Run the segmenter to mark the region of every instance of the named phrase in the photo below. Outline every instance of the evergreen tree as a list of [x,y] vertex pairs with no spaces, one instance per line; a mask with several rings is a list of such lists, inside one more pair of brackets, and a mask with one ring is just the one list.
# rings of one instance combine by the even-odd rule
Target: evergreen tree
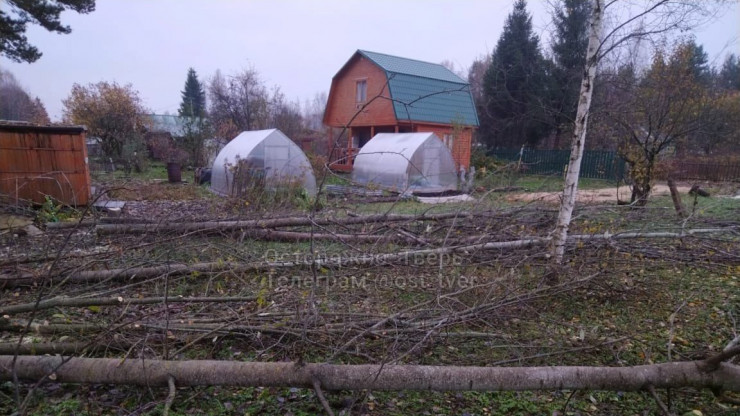
[[25,35],[27,23],[38,24],[47,30],[58,33],[67,34],[71,32],[71,28],[61,23],[60,14],[68,9],[85,15],[95,10],[95,0],[6,0],[0,9],[0,54],[15,62],[33,62],[39,59],[42,54],[36,47],[28,43],[28,39]]
[[526,0],[517,0],[512,12],[507,18],[503,32],[492,55],[491,64],[485,74],[483,86],[483,108],[481,132],[484,139],[490,147],[518,147],[524,144],[534,145],[546,135],[550,129],[545,110],[546,96],[546,63],[539,46],[539,38],[533,33],[531,18],[526,9]]
[[589,0],[562,0],[556,4],[553,17],[554,33],[551,42],[552,57],[554,66],[553,75],[552,106],[551,110],[556,129],[556,147],[558,138],[562,130],[572,130],[578,102],[579,91],[585,65],[585,58],[588,41],[588,23],[591,12],[591,4]]
[[188,71],[187,77],[184,89],[182,92],[182,101],[179,110],[179,116],[196,117],[202,117],[205,115],[206,103],[205,92],[203,86],[199,81],[195,69],[191,68]]
[[693,39],[680,45],[677,51],[672,56],[670,60],[671,65],[683,68],[691,73],[694,80],[704,87],[708,87],[711,82],[712,76],[712,72],[708,62],[708,57],[702,46],[697,44]]
[[730,53],[726,58],[720,71],[719,76],[719,84],[723,89],[740,91],[740,57]]

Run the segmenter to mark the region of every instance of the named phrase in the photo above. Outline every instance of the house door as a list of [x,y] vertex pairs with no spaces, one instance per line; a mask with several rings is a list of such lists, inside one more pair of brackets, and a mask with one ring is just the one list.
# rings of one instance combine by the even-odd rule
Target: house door
[[353,137],[353,147],[360,148],[364,146],[371,138],[371,131],[370,127],[360,127],[352,129]]

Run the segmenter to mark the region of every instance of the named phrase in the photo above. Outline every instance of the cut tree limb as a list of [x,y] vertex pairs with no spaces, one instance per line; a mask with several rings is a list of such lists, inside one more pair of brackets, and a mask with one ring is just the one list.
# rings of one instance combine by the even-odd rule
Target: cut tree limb
[[[408,250],[392,253],[366,255],[353,257],[308,259],[297,261],[267,261],[251,263],[233,262],[213,262],[190,264],[174,263],[151,267],[135,267],[120,269],[81,271],[67,276],[52,276],[48,277],[52,282],[63,281],[67,283],[79,283],[112,280],[139,280],[161,276],[194,273],[212,273],[227,272],[238,273],[314,266],[321,267],[338,267],[387,264],[414,260],[426,256],[438,256],[443,254],[464,253],[498,250],[506,250],[546,245],[552,240],[548,237],[533,237],[527,239],[443,247],[415,250]],[[602,234],[569,235],[567,242],[571,244],[580,241],[604,241],[639,238],[682,238],[690,236],[706,234],[737,233],[738,227],[733,226],[720,228],[706,228],[683,230],[676,232],[626,232],[613,234],[608,231]],[[0,287],[10,287],[39,283],[39,278],[32,275],[15,277],[5,276],[0,277]]]
[[704,197],[710,197],[710,193],[707,191],[701,188],[700,185],[696,184],[691,187],[689,194],[695,195],[694,194]]
[[14,354],[23,355],[69,354],[79,353],[85,351],[110,349],[125,350],[131,347],[132,343],[124,341],[114,340],[108,340],[105,342],[100,342],[92,343],[88,341],[82,342],[49,342],[35,343],[31,342],[18,344],[17,342],[4,343],[0,343],[0,355],[10,355]]
[[[0,315],[21,313],[58,307],[76,307],[130,305],[155,304],[164,303],[165,297],[133,298],[114,297],[116,298],[56,298],[29,303],[2,307],[0,307]],[[165,300],[169,303],[218,303],[241,302],[249,302],[255,300],[257,297],[193,297],[171,296]]]
[[249,229],[260,229],[295,226],[328,225],[338,224],[343,225],[413,221],[436,221],[454,218],[470,217],[473,213],[467,212],[447,213],[415,215],[386,214],[340,218],[321,218],[313,219],[306,217],[291,217],[270,219],[231,221],[209,221],[205,222],[142,224],[99,224],[95,228],[99,235],[121,234],[157,233],[164,232],[186,232],[190,233],[201,232],[220,232]]
[[628,367],[596,367],[574,366],[550,367],[463,367],[459,366],[299,364],[284,362],[248,362],[201,360],[189,361],[129,360],[98,358],[69,358],[45,356],[18,356],[13,366],[13,356],[0,356],[0,381],[12,380],[14,370],[20,380],[36,381],[53,375],[56,381],[66,383],[122,384],[145,386],[167,386],[169,377],[174,377],[179,387],[196,386],[293,387],[314,388],[316,381],[327,390],[415,390],[438,391],[513,391],[579,389],[620,391],[639,391],[651,386],[655,388],[675,388],[686,387],[719,389],[726,391],[740,391],[740,367],[722,362],[713,372],[701,371],[700,362],[676,362]]

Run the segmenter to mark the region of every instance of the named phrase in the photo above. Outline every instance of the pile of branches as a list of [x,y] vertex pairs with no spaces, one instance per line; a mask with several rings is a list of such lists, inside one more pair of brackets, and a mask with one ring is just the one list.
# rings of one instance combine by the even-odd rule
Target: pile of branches
[[[686,260],[689,245],[712,245],[712,263],[740,266],[740,257],[732,245],[738,234],[737,226],[571,235],[569,242],[575,262],[561,268],[549,266],[547,250],[554,212],[527,208],[512,210],[328,217],[300,216],[246,220],[163,223],[143,221],[80,222],[69,228],[59,227],[48,229],[46,239],[58,243],[39,253],[14,255],[0,262],[0,288],[6,301],[0,307],[0,380],[38,380],[53,375],[57,381],[181,386],[198,384],[273,385],[336,388],[475,390],[578,388],[582,387],[626,390],[689,385],[734,390],[740,389],[740,374],[735,366],[722,363],[738,352],[733,344],[725,352],[705,361],[639,368],[561,370],[454,367],[429,368],[400,365],[415,362],[429,346],[449,340],[507,340],[497,329],[520,310],[547,299],[603,285],[602,253],[630,252],[649,258]],[[185,356],[221,357],[225,348],[232,357],[245,354],[255,361],[225,373],[208,370],[219,366],[211,362],[182,361]],[[371,304],[398,295],[398,277],[422,279],[411,294],[418,297],[394,308]],[[300,256],[267,256],[271,241],[304,244]],[[566,348],[528,356],[520,351],[492,365],[508,365],[546,356],[571,353],[579,349]],[[104,358],[74,359],[81,354],[94,357],[133,357],[145,367],[115,366]],[[625,339],[605,339],[582,345],[580,349],[598,349]],[[315,357],[327,364],[286,366],[275,362],[286,359],[301,363]],[[512,271],[526,266],[535,270],[528,278]],[[621,382],[636,374],[645,375],[628,385]],[[39,354],[63,354],[66,358],[42,358]],[[513,384],[506,379],[526,377],[527,382]],[[335,255],[322,255],[320,248],[330,247]],[[705,261],[700,254],[692,254],[691,262]],[[342,366],[351,362],[366,363],[361,367]],[[420,370],[429,381],[419,384]]]

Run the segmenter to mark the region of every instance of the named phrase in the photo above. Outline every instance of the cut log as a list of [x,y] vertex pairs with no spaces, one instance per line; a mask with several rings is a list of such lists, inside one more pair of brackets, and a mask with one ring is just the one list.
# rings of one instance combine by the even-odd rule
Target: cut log
[[[388,264],[414,260],[435,258],[438,263],[440,254],[469,253],[497,250],[507,250],[546,245],[552,240],[548,237],[534,237],[528,239],[453,246],[414,250],[408,250],[383,254],[369,254],[355,257],[327,258],[306,259],[297,261],[267,261],[251,263],[231,262],[212,262],[191,264],[175,263],[152,267],[135,267],[119,269],[84,271],[65,276],[48,276],[43,279],[31,275],[16,277],[4,276],[0,277],[0,288],[46,282],[84,283],[111,280],[139,280],[169,275],[181,275],[195,272],[206,273],[230,272],[235,273],[316,266],[332,268],[337,267]],[[602,234],[569,235],[567,242],[571,244],[576,242],[603,241],[642,238],[682,238],[696,235],[730,233],[737,232],[738,226],[720,228],[707,228],[684,230],[677,232],[631,232],[612,234],[608,231]]]
[[691,187],[689,194],[702,196],[703,197],[710,197],[710,193],[707,191],[701,188],[699,184],[696,184]]
[[196,361],[126,360],[102,358],[66,358],[55,356],[17,356],[0,356],[0,382],[13,380],[14,371],[20,381],[37,381],[51,376],[56,382],[69,383],[118,384],[167,387],[169,377],[174,377],[179,387],[194,386],[288,387],[312,388],[316,379],[326,390],[406,390],[429,391],[493,391],[582,390],[641,391],[650,386],[657,388],[709,388],[727,391],[740,391],[740,367],[723,362],[712,371],[707,371],[702,367],[703,361],[669,363],[626,367],[597,367],[575,366],[551,367],[470,367],[454,366],[298,364],[287,362],[249,362],[204,360]]
[[307,217],[291,217],[271,219],[232,221],[216,221],[181,223],[107,224],[100,224],[96,226],[97,233],[101,235],[173,232],[203,233],[253,229],[259,229],[296,226],[327,225],[338,224],[343,225],[413,221],[436,221],[454,218],[462,218],[472,216],[470,212],[454,212],[448,213],[414,215],[386,214],[340,218],[322,218],[314,219]]
[[[101,350],[108,350],[112,349],[125,351],[133,345],[131,342],[115,340],[107,340],[104,342],[93,343],[89,342],[65,342],[23,343],[19,345],[16,343],[0,343],[0,355],[10,355],[14,354],[23,355],[67,354],[79,353],[84,351]],[[151,345],[153,339],[148,337],[147,342]]]
[[193,297],[172,296],[168,297],[130,298],[117,297],[115,298],[54,298],[31,303],[0,307],[0,315],[21,313],[58,307],[76,307],[130,305],[152,304],[169,303],[218,303],[241,302],[249,302],[255,300],[257,297]]

